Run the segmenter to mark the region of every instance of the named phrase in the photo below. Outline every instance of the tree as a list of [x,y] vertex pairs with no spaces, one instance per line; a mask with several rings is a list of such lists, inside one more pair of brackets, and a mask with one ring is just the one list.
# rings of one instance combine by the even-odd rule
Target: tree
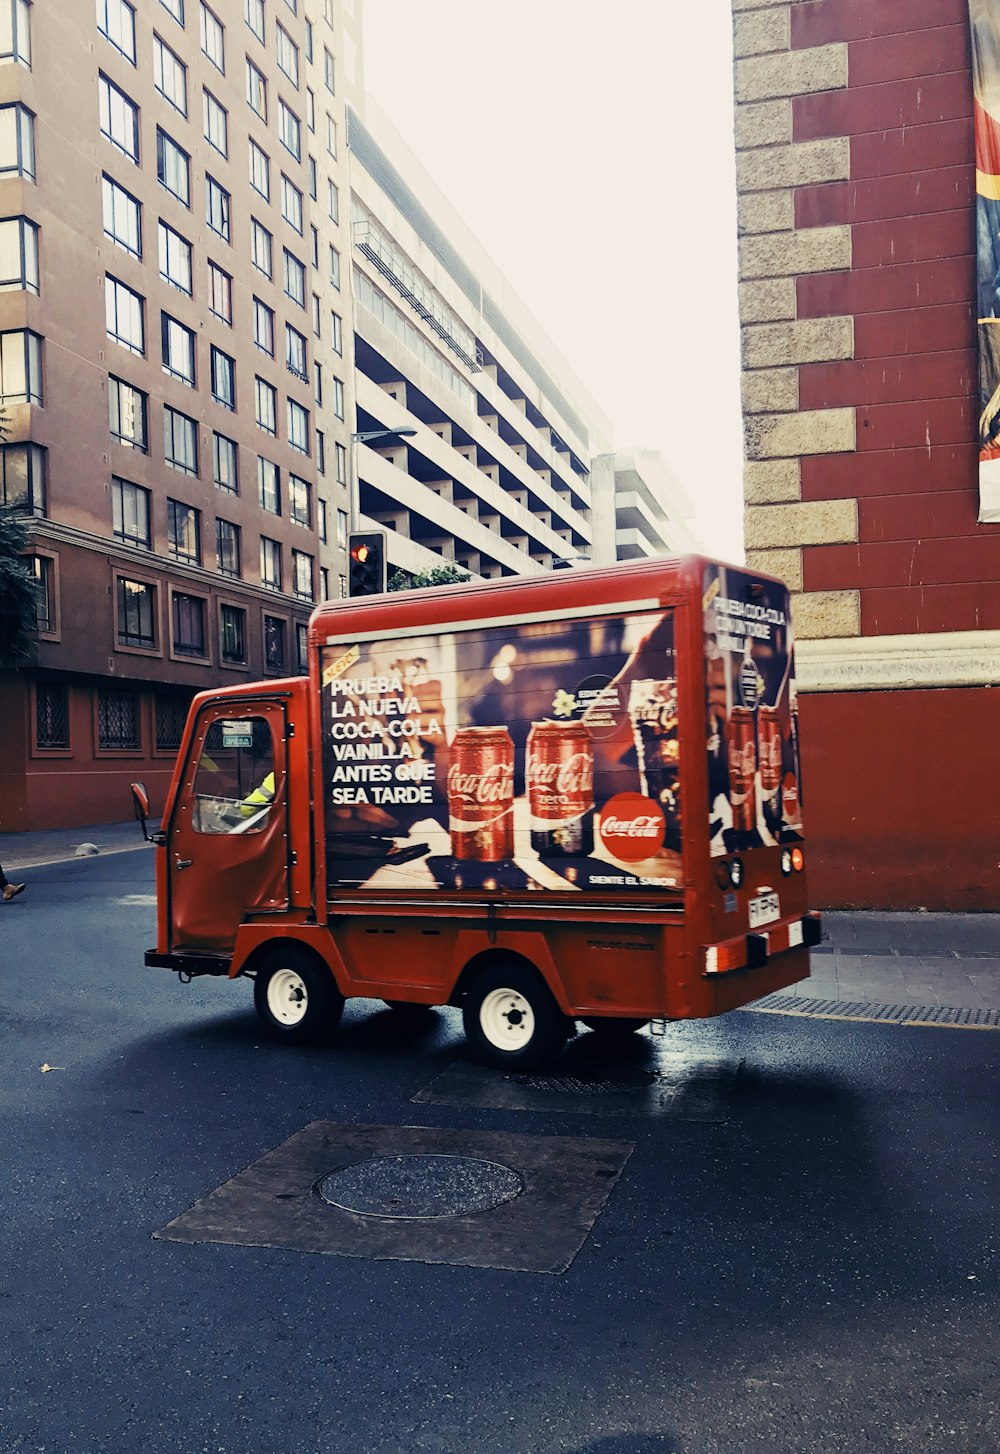
[[470,573],[461,569],[452,563],[447,563],[428,570],[411,574],[398,569],[394,571],[387,584],[387,591],[396,591],[452,584],[465,583],[470,579]]
[[24,554],[28,543],[27,530],[23,520],[7,506],[0,505],[0,658],[12,661],[29,656],[34,651],[37,590],[31,568]]

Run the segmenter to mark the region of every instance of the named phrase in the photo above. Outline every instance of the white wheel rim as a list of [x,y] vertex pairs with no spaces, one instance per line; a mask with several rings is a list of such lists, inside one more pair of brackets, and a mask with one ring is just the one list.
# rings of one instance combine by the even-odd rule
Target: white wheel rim
[[308,1006],[308,993],[306,984],[298,973],[290,969],[281,969],[271,976],[267,988],[267,1004],[269,1012],[278,1023],[290,1027],[300,1024],[306,1014]]
[[480,1026],[485,1037],[494,1048],[509,1051],[516,1051],[525,1047],[531,1040],[535,1031],[535,1016],[531,1005],[525,997],[512,989],[498,988],[488,994],[481,1004],[479,1014]]

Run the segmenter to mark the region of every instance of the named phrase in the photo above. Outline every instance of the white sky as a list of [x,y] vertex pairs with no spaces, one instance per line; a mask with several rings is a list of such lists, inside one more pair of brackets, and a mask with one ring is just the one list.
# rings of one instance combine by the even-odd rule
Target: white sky
[[742,520],[731,23],[728,0],[503,0],[364,0],[364,84],[612,422],[616,447],[659,448],[695,504],[697,529],[708,551],[742,559]]

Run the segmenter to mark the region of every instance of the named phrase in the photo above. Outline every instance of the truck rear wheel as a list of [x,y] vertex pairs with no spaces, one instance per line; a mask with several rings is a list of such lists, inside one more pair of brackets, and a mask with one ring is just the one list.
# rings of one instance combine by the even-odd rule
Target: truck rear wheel
[[466,992],[463,1008],[463,1023],[466,1037],[479,1059],[499,1068],[531,1069],[553,1059],[565,1044],[570,1027],[544,982],[534,971],[522,964],[492,965],[477,975]]
[[258,965],[254,987],[255,1007],[262,1026],[272,1040],[293,1044],[313,1044],[326,1042],[337,1028],[344,1006],[344,1000],[330,971],[307,951],[294,945],[272,949]]

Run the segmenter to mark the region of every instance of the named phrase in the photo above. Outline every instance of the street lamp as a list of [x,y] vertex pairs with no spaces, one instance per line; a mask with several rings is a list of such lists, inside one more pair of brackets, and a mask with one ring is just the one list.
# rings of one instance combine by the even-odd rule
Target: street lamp
[[416,429],[410,428],[395,429],[387,428],[376,429],[353,432],[350,437],[351,450],[350,455],[349,510],[349,531],[353,532],[358,529],[360,510],[360,489],[356,461],[355,446],[359,443],[367,443],[384,438],[411,437],[416,435]]

